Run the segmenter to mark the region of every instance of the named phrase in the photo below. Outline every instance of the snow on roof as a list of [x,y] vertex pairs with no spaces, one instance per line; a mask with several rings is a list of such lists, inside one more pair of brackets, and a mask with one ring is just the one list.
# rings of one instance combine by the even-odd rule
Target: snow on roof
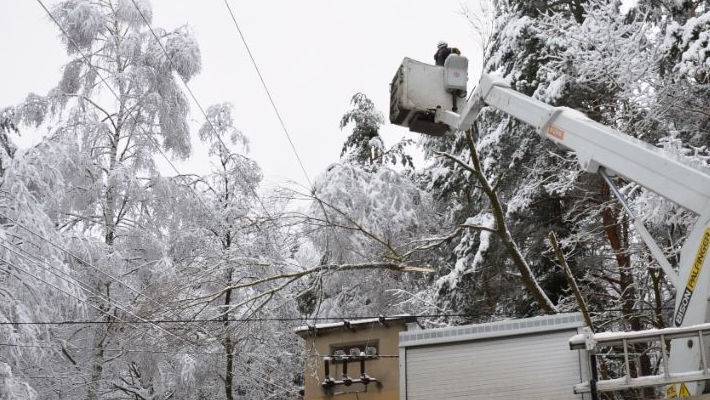
[[304,325],[296,328],[294,332],[300,336],[305,336],[308,332],[316,334],[326,330],[335,330],[345,327],[351,329],[355,329],[359,327],[365,327],[374,324],[385,324],[389,322],[398,322],[405,323],[416,322],[416,317],[408,314],[394,316],[362,319],[346,320],[338,322],[326,323],[311,325]]
[[448,344],[458,342],[467,342],[471,341],[515,336],[565,330],[575,331],[584,325],[581,313],[560,313],[552,315],[547,315],[525,318],[516,318],[484,323],[454,326],[421,330],[413,330],[400,333],[399,346],[403,348],[408,347],[425,346],[436,344]]

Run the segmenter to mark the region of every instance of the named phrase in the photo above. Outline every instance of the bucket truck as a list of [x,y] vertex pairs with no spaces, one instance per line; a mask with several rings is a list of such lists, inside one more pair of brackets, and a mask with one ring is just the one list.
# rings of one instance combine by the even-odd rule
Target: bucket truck
[[[484,107],[490,107],[513,117],[535,128],[540,135],[565,150],[575,152],[580,168],[587,172],[601,174],[633,222],[637,234],[642,239],[676,291],[675,308],[671,330],[696,326],[698,334],[673,335],[663,336],[663,330],[658,330],[662,342],[672,339],[669,350],[662,344],[665,371],[658,376],[632,379],[630,371],[620,384],[611,383],[602,389],[611,391],[626,388],[666,385],[670,398],[681,392],[692,395],[703,393],[703,380],[710,379],[706,357],[710,340],[703,341],[703,332],[710,334],[710,318],[709,296],[710,290],[710,172],[694,167],[656,147],[592,120],[579,111],[564,107],[555,107],[515,91],[503,80],[485,73],[467,100],[468,59],[452,53],[446,60],[444,66],[434,66],[405,57],[391,84],[390,121],[418,133],[436,136],[443,136],[470,129]],[[699,217],[683,246],[677,272],[670,264],[662,251],[611,180],[613,176],[623,177],[695,213]],[[594,334],[589,333],[586,348],[594,347]],[[596,392],[593,381],[586,389]]]

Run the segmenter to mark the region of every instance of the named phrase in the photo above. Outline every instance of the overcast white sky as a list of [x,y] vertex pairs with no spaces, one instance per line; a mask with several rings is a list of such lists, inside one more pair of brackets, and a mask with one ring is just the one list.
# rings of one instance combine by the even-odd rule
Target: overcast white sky
[[[328,165],[337,160],[346,133],[339,130],[338,123],[353,93],[360,91],[371,97],[386,117],[389,103],[389,83],[402,58],[407,56],[431,63],[437,41],[444,39],[473,59],[476,51],[475,37],[467,21],[461,14],[463,4],[473,8],[478,0],[290,0],[251,1],[230,0],[232,6],[311,178],[315,177]],[[290,179],[304,184],[305,180],[250,62],[222,0],[153,0],[154,25],[170,29],[187,23],[197,36],[202,52],[203,71],[190,84],[203,106],[228,101],[235,106],[238,125],[251,140],[251,156],[261,165],[268,185],[280,184]],[[0,0],[0,80],[0,107],[20,102],[29,91],[44,94],[58,82],[63,64],[67,59],[58,31],[35,0]],[[206,172],[209,168],[206,150],[193,138],[194,154],[189,161],[176,163],[181,172]],[[407,132],[403,129],[388,125],[382,131],[385,142],[392,143]],[[193,103],[191,116],[194,133],[204,120]],[[23,141],[36,139],[38,133],[28,132]],[[471,70],[478,68],[477,60],[471,60]],[[45,0],[48,5],[55,4],[55,0]]]

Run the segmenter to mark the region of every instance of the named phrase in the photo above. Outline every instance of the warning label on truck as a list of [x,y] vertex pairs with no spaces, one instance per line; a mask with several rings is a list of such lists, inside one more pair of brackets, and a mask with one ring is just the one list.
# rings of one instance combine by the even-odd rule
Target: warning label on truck
[[685,383],[681,383],[678,390],[676,390],[677,385],[673,384],[667,386],[665,399],[687,398],[691,397],[690,392],[687,387]]
[[565,132],[561,129],[555,126],[551,125],[547,128],[547,134],[551,137],[559,140],[562,141],[565,139]]
[[681,398],[686,398],[691,397],[690,393],[688,389],[685,384],[686,383],[681,383],[679,392],[678,397]]
[[680,327],[682,324],[691,300],[694,291],[697,285],[698,279],[705,261],[708,250],[710,247],[710,228],[705,231],[705,232],[701,240],[699,248],[690,272],[690,275],[676,312],[674,319],[675,326]]

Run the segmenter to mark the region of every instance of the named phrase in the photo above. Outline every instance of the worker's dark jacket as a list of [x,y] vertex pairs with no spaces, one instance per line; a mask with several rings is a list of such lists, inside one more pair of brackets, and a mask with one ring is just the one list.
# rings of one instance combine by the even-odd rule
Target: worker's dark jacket
[[436,65],[440,66],[444,66],[444,63],[447,57],[452,53],[452,49],[449,47],[442,47],[437,50],[437,51],[434,56],[435,61]]

